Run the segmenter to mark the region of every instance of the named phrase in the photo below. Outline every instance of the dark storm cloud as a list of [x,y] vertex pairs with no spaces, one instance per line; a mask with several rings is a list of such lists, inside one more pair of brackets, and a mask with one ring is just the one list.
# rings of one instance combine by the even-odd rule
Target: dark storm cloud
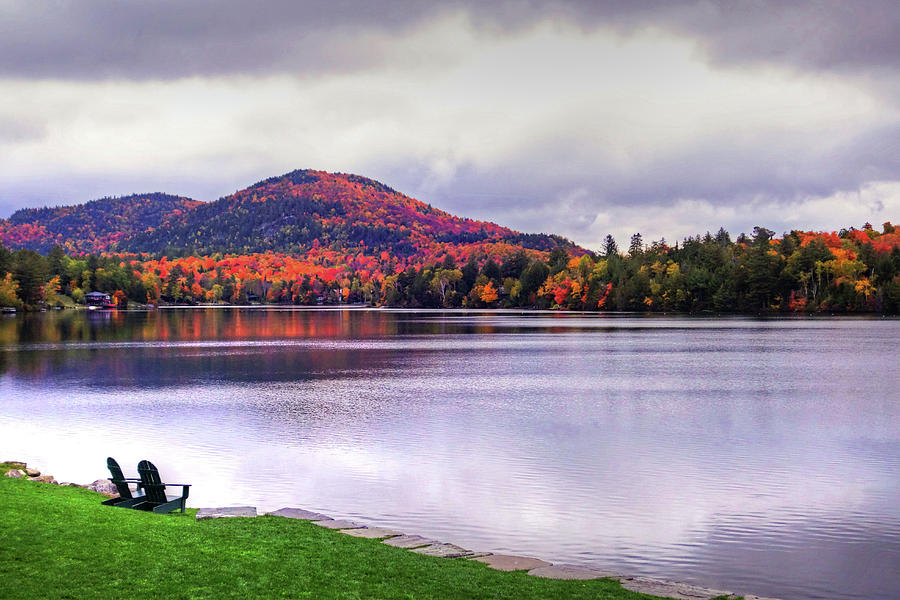
[[263,2],[200,0],[193,2],[166,0],[151,2],[121,2],[113,0],[88,0],[81,2],[35,2],[5,4],[0,15],[0,74],[17,77],[164,79],[190,76],[319,71],[348,66],[362,66],[375,59],[363,48],[353,48],[359,34],[365,29],[396,30],[416,20],[417,11],[412,3],[332,2],[326,4],[275,0]]
[[90,79],[165,79],[203,75],[292,73],[309,74],[365,68],[387,59],[373,37],[386,41],[439,15],[465,11],[475,27],[495,36],[548,20],[563,20],[589,29],[604,25],[626,32],[652,26],[695,37],[714,62],[737,64],[757,61],[789,64],[805,70],[895,70],[900,62],[900,12],[895,1],[880,0],[789,3],[761,1],[735,3],[638,1],[634,2],[523,1],[478,2],[461,0],[436,2],[343,0],[325,3],[282,0],[254,3],[232,0],[125,2],[110,0],[86,0],[79,2],[0,2],[0,76]]

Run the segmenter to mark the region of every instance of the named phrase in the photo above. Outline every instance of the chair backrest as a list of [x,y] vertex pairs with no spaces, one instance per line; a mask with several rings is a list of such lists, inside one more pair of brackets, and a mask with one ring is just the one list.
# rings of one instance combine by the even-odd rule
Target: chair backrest
[[114,458],[108,457],[107,462],[107,466],[110,472],[111,476],[110,480],[115,486],[120,497],[127,499],[131,499],[132,497],[131,489],[126,481],[120,466]]
[[165,494],[165,486],[162,482],[157,468],[149,460],[141,460],[138,466],[138,473],[148,501],[158,503],[164,503],[168,501]]

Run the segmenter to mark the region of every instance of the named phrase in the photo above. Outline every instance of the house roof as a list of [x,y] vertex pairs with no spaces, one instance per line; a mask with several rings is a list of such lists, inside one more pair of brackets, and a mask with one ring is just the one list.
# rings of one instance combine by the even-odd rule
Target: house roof
[[90,292],[84,295],[87,297],[105,297],[109,296],[109,294],[93,291],[95,292]]

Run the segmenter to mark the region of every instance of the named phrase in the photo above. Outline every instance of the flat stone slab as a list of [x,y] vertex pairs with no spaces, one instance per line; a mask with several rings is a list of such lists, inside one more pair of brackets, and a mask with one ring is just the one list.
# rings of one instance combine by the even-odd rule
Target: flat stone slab
[[380,527],[366,527],[368,528],[350,529],[344,529],[340,531],[340,533],[356,537],[371,539],[386,538],[398,536],[402,535],[402,532]]
[[410,549],[411,551],[424,555],[443,558],[464,558],[462,557],[472,558],[480,556],[486,556],[488,553],[475,552],[449,543],[435,543],[428,546]]
[[724,596],[728,597],[732,596],[731,592],[700,587],[677,582],[640,577],[622,578],[620,583],[627,589],[636,592],[681,600],[708,600]]
[[566,564],[539,567],[531,570],[527,573],[534,576],[552,579],[579,580],[584,580],[597,579],[607,577],[614,577],[613,574],[589,568]]
[[497,570],[504,571],[529,570],[538,568],[551,566],[551,563],[536,558],[497,554],[475,558],[473,560],[484,563]]
[[285,507],[265,514],[293,519],[314,521],[327,520],[332,520],[332,518],[326,515],[298,508]]
[[439,543],[434,540],[428,539],[418,535],[399,535],[401,536],[385,539],[382,543],[393,546],[406,549],[410,549],[433,545]]
[[365,528],[366,526],[348,520],[334,519],[329,519],[325,520],[312,521],[313,524],[330,529],[350,529]]
[[247,517],[257,517],[257,511],[255,507],[247,506],[242,506],[238,507],[201,508],[199,508],[195,519],[220,518]]

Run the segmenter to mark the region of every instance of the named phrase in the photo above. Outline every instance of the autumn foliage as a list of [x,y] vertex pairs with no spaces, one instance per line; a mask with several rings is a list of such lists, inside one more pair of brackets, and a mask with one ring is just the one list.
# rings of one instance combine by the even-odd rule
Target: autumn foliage
[[560,236],[520,233],[494,223],[457,217],[402,194],[377,181],[354,175],[301,170],[263,181],[214,202],[204,203],[160,193],[98,200],[78,206],[19,210],[7,221],[0,221],[0,240],[8,247],[46,251],[55,244],[71,252],[145,252],[169,255],[250,254],[270,251],[296,255],[321,247],[373,254],[386,251],[395,256],[416,256],[423,258],[450,250],[449,246],[503,243],[545,252],[560,245],[584,252]]
[[82,205],[18,210],[7,220],[0,220],[0,241],[9,248],[25,248],[47,252],[55,245],[59,245],[69,252],[102,252],[122,249],[119,244],[139,233],[153,230],[197,207],[203,203],[186,198],[157,193],[114,198],[105,198],[88,202]]

